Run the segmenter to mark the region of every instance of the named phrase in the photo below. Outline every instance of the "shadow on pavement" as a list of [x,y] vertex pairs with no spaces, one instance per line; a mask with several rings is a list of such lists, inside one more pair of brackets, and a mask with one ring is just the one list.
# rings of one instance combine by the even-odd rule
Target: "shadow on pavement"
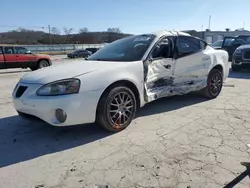
[[13,116],[1,119],[0,120],[0,168],[6,166],[14,164],[36,158],[44,155],[66,150],[92,142],[103,138],[111,135],[111,133],[106,131],[100,127],[94,124],[90,124],[78,126],[64,127],[65,128],[51,126],[39,120],[35,120],[31,121],[21,119],[19,116]]
[[22,70],[18,69],[20,70],[7,70],[3,72],[4,71],[0,71],[0,75],[3,74],[17,73],[26,72],[24,73],[28,72],[32,72],[31,71],[30,69],[24,70],[20,69]]
[[[13,116],[0,119],[0,168],[46,155],[66,150],[105,138],[113,134],[94,124],[66,127],[54,127],[36,119],[32,121],[22,119],[18,116]],[[180,96],[168,98],[164,98],[147,105],[138,112],[138,116],[145,116],[160,113],[177,109],[188,106],[207,100],[202,97],[197,96],[197,94],[190,94],[185,96]]]
[[140,110],[137,117],[150,115],[161,113],[178,109],[182,108],[186,106],[189,106],[209,100],[197,93],[191,93],[183,96],[176,96],[167,98],[163,98],[150,103],[146,105],[141,109]]
[[244,79],[250,79],[250,70],[248,69],[246,70],[240,70],[236,72],[230,71],[228,78],[229,76],[229,78]]

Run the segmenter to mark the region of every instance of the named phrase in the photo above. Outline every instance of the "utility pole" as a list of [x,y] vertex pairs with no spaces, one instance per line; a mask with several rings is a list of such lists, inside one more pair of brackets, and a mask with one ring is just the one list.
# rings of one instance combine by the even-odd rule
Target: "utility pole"
[[210,31],[211,21],[211,14],[209,17],[209,21],[208,28]]
[[51,29],[50,25],[48,25],[49,33],[49,40],[51,46]]

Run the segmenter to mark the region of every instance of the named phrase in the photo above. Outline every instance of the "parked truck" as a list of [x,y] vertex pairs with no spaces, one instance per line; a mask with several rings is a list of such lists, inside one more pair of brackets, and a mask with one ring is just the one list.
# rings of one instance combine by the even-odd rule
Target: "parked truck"
[[26,48],[20,46],[0,45],[0,69],[19,68],[29,68],[33,71],[38,69],[41,68],[47,67],[52,65],[50,56],[46,55],[34,54],[31,52]]

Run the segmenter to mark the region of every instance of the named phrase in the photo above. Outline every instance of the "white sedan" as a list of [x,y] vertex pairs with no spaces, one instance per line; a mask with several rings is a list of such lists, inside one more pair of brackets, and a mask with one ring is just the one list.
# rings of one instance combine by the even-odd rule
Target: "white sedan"
[[221,50],[215,50],[202,40],[198,38],[193,37],[186,33],[173,31],[162,31],[153,34],[135,35],[121,39],[107,45],[92,55],[86,61],[82,60],[56,65],[29,73],[23,76],[16,86],[12,95],[15,108],[20,115],[24,117],[33,116],[37,117],[54,126],[66,126],[97,122],[109,131],[119,131],[125,129],[131,122],[135,116],[137,109],[152,101],[164,97],[176,95],[181,95],[198,90],[204,93],[205,96],[211,99],[215,98],[220,94],[224,80],[228,77],[229,71],[228,52]]

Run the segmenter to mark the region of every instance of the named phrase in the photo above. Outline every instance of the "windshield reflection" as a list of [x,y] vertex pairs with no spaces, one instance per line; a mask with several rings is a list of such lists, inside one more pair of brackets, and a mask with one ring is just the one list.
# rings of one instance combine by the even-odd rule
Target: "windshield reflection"
[[120,39],[109,44],[105,46],[101,49],[89,57],[87,60],[111,61],[137,61],[141,60],[143,56],[155,38],[155,35],[148,34],[150,35],[135,35]]

